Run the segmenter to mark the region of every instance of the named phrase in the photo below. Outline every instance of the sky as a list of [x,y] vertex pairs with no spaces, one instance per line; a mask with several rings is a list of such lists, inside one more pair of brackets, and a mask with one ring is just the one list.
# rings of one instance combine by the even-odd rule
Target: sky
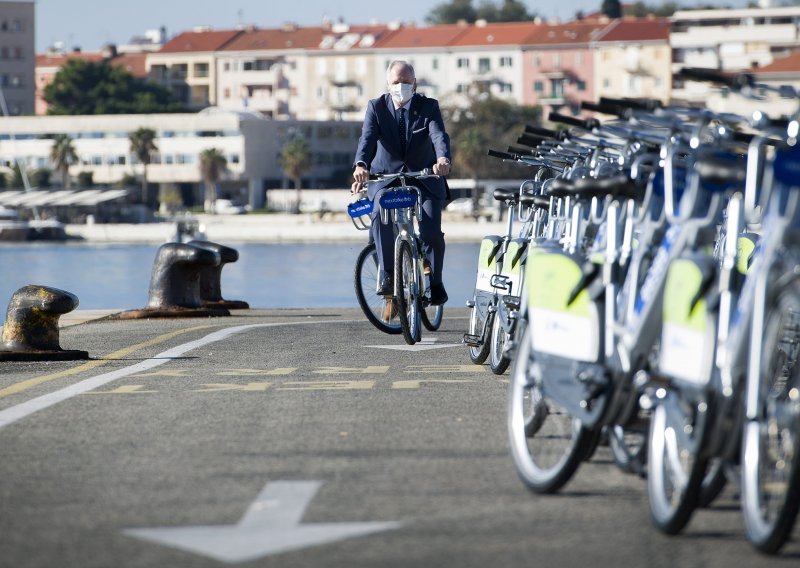
[[[197,26],[210,26],[216,29],[229,29],[241,24],[253,24],[263,28],[279,26],[287,21],[303,25],[319,25],[325,15],[334,20],[342,18],[349,23],[389,22],[399,20],[424,26],[426,15],[442,1],[438,0],[403,0],[399,2],[351,0],[135,0],[36,0],[36,50],[41,53],[56,42],[62,42],[67,49],[78,46],[85,51],[96,51],[107,43],[126,44],[133,36],[141,36],[147,30],[166,27],[169,37]],[[571,19],[577,10],[590,12],[598,9],[603,0],[522,0],[528,9],[546,18]],[[746,0],[685,0],[680,4],[688,6],[709,3],[739,7],[746,5]],[[649,4],[658,4],[660,0],[649,0]],[[475,0],[472,5],[478,5],[481,0]]]

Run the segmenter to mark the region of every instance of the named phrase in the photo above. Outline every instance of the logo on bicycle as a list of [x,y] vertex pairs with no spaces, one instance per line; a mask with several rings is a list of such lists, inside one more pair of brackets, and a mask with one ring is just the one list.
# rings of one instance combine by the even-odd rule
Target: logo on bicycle
[[413,207],[417,201],[416,194],[408,192],[394,192],[390,194],[382,196],[379,201],[382,208],[387,209],[394,209]]

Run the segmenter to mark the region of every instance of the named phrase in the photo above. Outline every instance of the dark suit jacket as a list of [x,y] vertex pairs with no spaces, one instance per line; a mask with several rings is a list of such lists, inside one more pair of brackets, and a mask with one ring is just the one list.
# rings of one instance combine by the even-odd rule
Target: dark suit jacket
[[[371,174],[396,173],[402,171],[418,171],[426,168],[431,169],[439,157],[451,158],[449,137],[446,132],[437,100],[417,94],[413,95],[410,105],[410,115],[405,156],[401,152],[399,132],[390,95],[387,93],[380,97],[370,100],[368,104],[355,162],[365,162]],[[437,199],[446,199],[446,186],[444,178],[420,180],[421,189]],[[374,199],[375,194],[389,183],[369,183],[368,198]]]

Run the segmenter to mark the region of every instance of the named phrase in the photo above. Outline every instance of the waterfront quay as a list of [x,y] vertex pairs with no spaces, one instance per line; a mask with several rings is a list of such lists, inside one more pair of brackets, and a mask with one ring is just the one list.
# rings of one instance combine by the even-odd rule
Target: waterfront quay
[[650,526],[644,480],[618,470],[602,446],[559,495],[535,496],[518,481],[508,450],[505,421],[507,378],[471,363],[460,340],[468,324],[468,310],[448,305],[440,332],[423,332],[423,342],[409,347],[399,335],[381,335],[357,309],[235,310],[229,318],[117,320],[102,310],[70,313],[61,318],[61,348],[88,350],[86,362],[0,362],[0,567],[58,567],[369,566],[769,566],[797,563],[800,547],[796,537],[777,559],[757,555],[743,537],[735,486],[730,485],[710,509],[699,511],[683,535],[667,538]]

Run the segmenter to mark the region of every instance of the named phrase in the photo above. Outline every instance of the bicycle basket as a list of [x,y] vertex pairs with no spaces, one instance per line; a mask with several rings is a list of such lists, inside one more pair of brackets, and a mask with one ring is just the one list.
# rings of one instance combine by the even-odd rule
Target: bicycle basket
[[347,211],[355,227],[360,230],[365,230],[369,229],[369,225],[366,221],[373,210],[374,206],[372,201],[366,198],[363,198],[348,205]]

